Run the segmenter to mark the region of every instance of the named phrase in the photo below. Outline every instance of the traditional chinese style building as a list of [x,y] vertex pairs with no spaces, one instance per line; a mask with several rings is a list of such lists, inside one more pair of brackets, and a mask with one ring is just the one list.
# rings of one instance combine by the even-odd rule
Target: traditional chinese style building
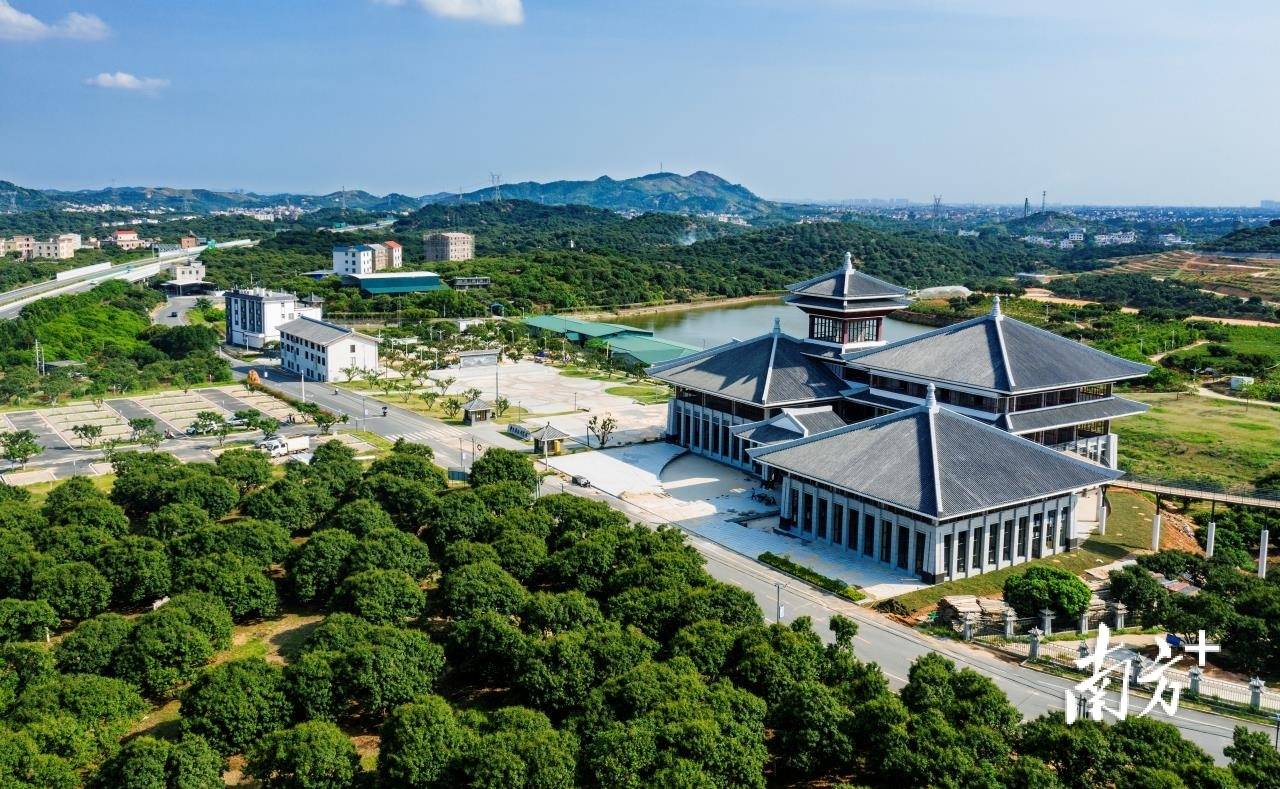
[[668,412],[667,439],[697,453],[754,473],[781,490],[781,524],[801,537],[840,546],[854,556],[887,564],[932,582],[979,573],[1072,548],[1105,516],[1099,487],[1117,477],[1117,441],[1110,420],[1146,411],[1146,406],[1113,394],[1114,383],[1146,375],[1150,367],[1111,355],[1003,315],[996,297],[991,314],[888,344],[883,339],[884,318],[907,305],[906,290],[859,271],[848,254],[841,269],[789,287],[787,301],[809,315],[808,337],[782,334],[778,320],[769,334],[732,342],[649,368],[652,375],[676,387]]

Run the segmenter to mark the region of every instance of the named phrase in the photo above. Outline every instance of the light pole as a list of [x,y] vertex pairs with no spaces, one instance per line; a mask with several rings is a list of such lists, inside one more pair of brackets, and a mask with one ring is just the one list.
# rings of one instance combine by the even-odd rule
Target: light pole
[[781,624],[785,616],[785,608],[781,602],[781,591],[790,584],[774,581],[776,596],[775,604],[776,606],[776,623]]

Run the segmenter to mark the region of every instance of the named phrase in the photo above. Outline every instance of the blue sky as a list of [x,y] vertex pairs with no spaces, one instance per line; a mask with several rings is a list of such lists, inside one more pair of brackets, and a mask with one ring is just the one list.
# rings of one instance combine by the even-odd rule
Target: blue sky
[[0,0],[0,178],[35,187],[78,188],[129,184],[317,192],[346,188],[415,194],[484,186],[494,171],[505,181],[632,176],[656,170],[709,170],[773,198],[895,197],[1013,203],[1047,190],[1050,202],[1256,205],[1258,199],[1280,199],[1279,105],[1274,101],[1280,4],[1239,0],[1226,7],[1184,0],[1048,3],[993,0],[128,0]]

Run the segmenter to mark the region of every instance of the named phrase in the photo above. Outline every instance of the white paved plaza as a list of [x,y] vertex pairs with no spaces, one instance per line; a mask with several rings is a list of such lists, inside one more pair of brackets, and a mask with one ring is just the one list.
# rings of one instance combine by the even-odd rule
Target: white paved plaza
[[753,558],[767,551],[786,556],[829,577],[839,578],[862,589],[873,599],[895,596],[926,586],[913,576],[824,543],[814,542],[777,532],[777,508],[750,498],[759,480],[741,471],[687,452],[665,441],[550,458],[547,464],[565,474],[585,476],[598,489],[690,531]]

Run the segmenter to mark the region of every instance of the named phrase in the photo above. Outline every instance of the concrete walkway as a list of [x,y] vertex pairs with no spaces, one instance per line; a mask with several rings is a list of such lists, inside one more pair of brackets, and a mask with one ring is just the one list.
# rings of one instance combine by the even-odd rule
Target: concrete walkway
[[753,559],[766,551],[783,555],[824,575],[840,579],[863,590],[872,599],[894,596],[925,587],[925,583],[907,573],[823,542],[804,539],[778,530],[777,507],[750,498],[761,482],[745,472],[690,453],[665,441],[547,459],[548,465],[563,473],[585,477],[598,489],[653,514],[656,518],[708,539]]

